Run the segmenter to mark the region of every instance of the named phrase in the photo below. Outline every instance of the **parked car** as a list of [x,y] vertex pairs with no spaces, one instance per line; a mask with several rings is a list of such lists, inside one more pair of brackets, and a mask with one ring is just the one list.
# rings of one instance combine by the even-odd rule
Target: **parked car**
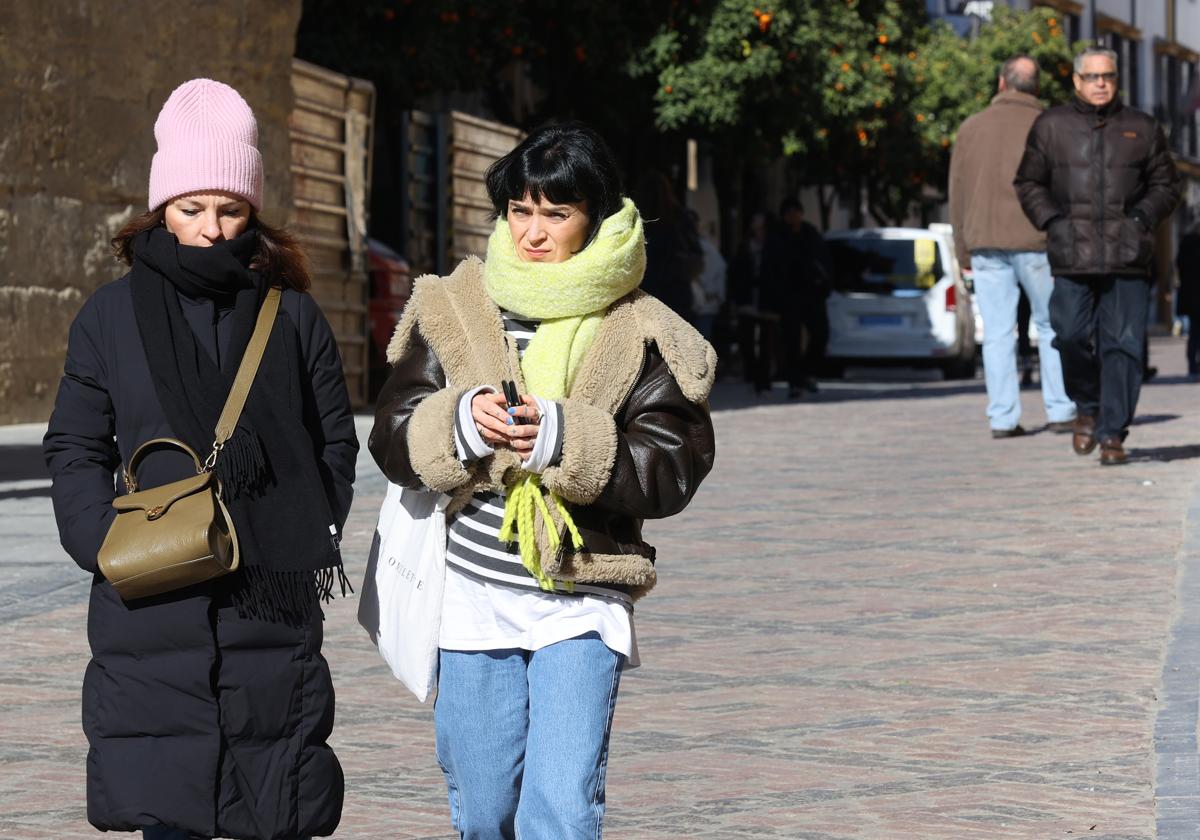
[[389,246],[375,239],[368,238],[368,268],[370,283],[370,296],[368,306],[370,329],[370,394],[373,399],[387,376],[386,350],[402,311],[411,294],[412,286],[409,263],[402,255]]
[[976,328],[972,302],[958,266],[948,225],[933,225],[929,228],[887,228],[834,231],[826,234],[834,265],[832,289],[827,305],[831,333],[826,355],[832,366],[842,367],[850,363],[883,362],[938,366],[948,378],[973,378],[977,365]]

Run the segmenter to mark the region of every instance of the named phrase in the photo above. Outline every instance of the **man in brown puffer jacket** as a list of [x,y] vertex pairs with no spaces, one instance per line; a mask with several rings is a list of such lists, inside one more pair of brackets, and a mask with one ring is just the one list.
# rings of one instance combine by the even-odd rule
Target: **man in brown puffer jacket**
[[1100,441],[1102,465],[1122,464],[1126,459],[1123,443],[1134,414],[1141,385],[1154,228],[1170,214],[1180,198],[1180,182],[1163,133],[1150,115],[1125,107],[1117,97],[1116,53],[1105,49],[1087,49],[1075,59],[1075,100],[1047,111],[1034,122],[1014,182],[1023,210],[1035,227],[1048,233],[1048,256],[1056,279],[1050,307],[1067,390],[1078,411],[1072,445],[1079,455],[1089,454]]

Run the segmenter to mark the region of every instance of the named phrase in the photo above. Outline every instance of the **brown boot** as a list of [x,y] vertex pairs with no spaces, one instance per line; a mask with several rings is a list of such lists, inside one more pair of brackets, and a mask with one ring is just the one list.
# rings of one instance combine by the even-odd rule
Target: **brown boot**
[[1126,463],[1128,457],[1120,437],[1110,437],[1100,443],[1101,450],[1100,463],[1103,465],[1118,465]]
[[1073,448],[1076,454],[1083,456],[1089,454],[1095,449],[1097,442],[1095,435],[1095,417],[1086,415],[1078,415],[1074,422],[1073,439]]

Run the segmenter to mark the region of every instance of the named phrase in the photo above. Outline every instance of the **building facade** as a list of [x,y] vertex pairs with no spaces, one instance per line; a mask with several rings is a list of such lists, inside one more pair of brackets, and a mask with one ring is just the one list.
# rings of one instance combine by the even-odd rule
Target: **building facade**
[[[5,133],[0,143],[0,424],[46,421],[52,406],[65,354],[68,328],[83,300],[95,289],[123,273],[107,247],[109,240],[130,217],[145,210],[150,161],[155,149],[153,126],[159,109],[174,87],[192,77],[207,76],[232,84],[246,97],[257,117],[266,172],[265,212],[276,224],[285,220],[292,206],[288,122],[292,109],[292,58],[301,0],[275,0],[250,7],[234,0],[183,4],[166,15],[162,4],[147,0],[47,3],[43,0],[8,0],[0,22],[0,118]],[[203,33],[203,49],[198,48],[197,33]]]

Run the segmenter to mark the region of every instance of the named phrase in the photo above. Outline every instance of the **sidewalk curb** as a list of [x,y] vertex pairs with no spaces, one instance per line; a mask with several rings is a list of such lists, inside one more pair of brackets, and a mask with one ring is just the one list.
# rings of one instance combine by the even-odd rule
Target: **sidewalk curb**
[[1156,824],[1158,840],[1193,840],[1200,835],[1200,746],[1196,737],[1200,722],[1200,480],[1194,486],[1185,519],[1177,595],[1177,610],[1172,626],[1163,665],[1160,700],[1154,728]]

